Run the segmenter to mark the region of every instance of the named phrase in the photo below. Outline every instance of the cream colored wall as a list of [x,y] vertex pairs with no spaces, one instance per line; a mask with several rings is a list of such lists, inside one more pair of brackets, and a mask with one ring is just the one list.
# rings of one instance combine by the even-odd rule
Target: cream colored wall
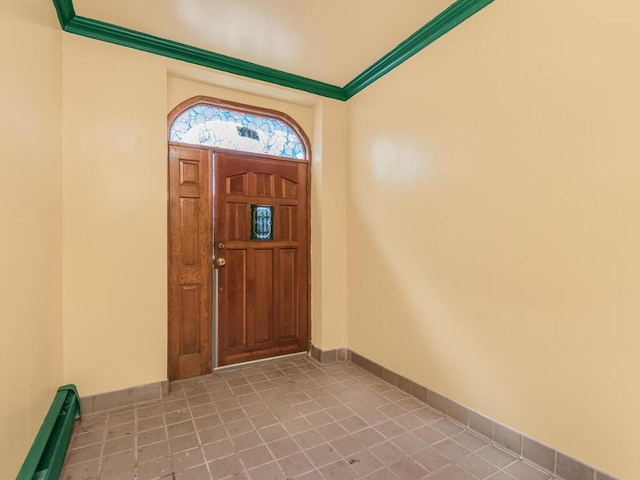
[[637,450],[640,443],[640,352],[636,346],[640,331],[640,226],[638,222],[639,188],[640,60],[638,56],[640,3],[628,0],[607,3],[573,0],[562,2],[496,2],[354,98],[349,104],[351,145],[348,262],[349,307],[348,346],[356,352],[579,459],[624,479],[640,478]]
[[[2,217],[7,228],[3,240],[0,352],[8,394],[0,395],[3,438],[0,444],[0,471],[16,472],[49,405],[55,387],[64,381],[77,383],[83,396],[166,379],[166,110],[192,94],[208,94],[287,111],[302,124],[314,143],[313,198],[313,337],[324,350],[344,346],[348,328],[348,347],[409,377],[570,454],[625,479],[640,476],[634,453],[640,437],[639,389],[634,375],[640,364],[633,340],[637,336],[638,230],[635,212],[638,145],[634,129],[640,116],[640,99],[636,91],[640,69],[634,50],[640,35],[633,24],[640,6],[629,0],[606,5],[574,0],[567,2],[497,2],[352,100],[347,106],[305,95],[299,106],[263,95],[216,87],[166,76],[174,61],[64,34],[64,63],[60,66],[62,37],[51,8],[14,1],[0,5],[0,26],[8,38],[23,39],[0,47],[8,68],[0,74],[5,109],[18,115],[1,117],[5,151]],[[348,138],[351,150],[348,213],[344,171]]]
[[166,225],[166,64],[161,58],[72,35],[64,35],[64,164],[64,255],[64,377],[66,382],[76,383],[82,396],[160,381],[166,379],[167,320],[166,253],[167,232]]
[[318,103],[315,108],[313,173],[312,182],[313,203],[312,242],[312,343],[323,351],[347,347],[347,223],[346,207],[347,179],[346,175],[348,159],[347,115],[346,104],[330,100],[325,100]]
[[0,57],[3,67],[0,71],[0,94],[4,111],[0,118],[0,141],[3,146],[0,174],[4,184],[0,190],[0,217],[2,224],[0,247],[0,362],[2,366],[2,384],[0,395],[0,468],[3,478],[15,478],[53,399],[56,387],[62,382],[62,340],[61,271],[62,236],[61,231],[62,204],[61,85],[62,34],[50,4],[16,1],[3,1],[0,5],[0,28],[6,41],[0,42]]

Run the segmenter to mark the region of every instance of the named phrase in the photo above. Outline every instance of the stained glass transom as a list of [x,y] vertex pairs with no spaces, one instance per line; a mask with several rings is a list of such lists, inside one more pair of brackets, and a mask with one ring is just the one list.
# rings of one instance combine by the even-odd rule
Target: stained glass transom
[[300,159],[305,159],[305,147],[297,133],[287,124],[278,119],[210,105],[197,105],[190,108],[178,116],[173,123],[170,130],[170,141],[205,146],[214,147]]

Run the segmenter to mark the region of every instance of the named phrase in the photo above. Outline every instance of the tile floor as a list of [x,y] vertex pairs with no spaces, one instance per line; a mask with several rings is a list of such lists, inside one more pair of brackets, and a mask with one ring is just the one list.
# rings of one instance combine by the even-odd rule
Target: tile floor
[[162,400],[85,415],[76,423],[61,478],[65,480],[208,480],[212,479],[265,480],[294,478],[307,480],[340,479],[519,480],[548,480],[550,476],[479,437],[422,403],[349,362],[321,365],[308,358],[296,358],[171,383],[171,394]]

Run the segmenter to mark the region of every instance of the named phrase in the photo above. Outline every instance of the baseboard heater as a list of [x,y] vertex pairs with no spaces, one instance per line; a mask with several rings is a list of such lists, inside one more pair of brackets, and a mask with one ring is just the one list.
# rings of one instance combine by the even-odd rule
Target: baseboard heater
[[79,396],[75,385],[66,385],[58,389],[48,413],[15,480],[58,480],[61,471],[72,432],[74,420],[80,416],[80,409]]

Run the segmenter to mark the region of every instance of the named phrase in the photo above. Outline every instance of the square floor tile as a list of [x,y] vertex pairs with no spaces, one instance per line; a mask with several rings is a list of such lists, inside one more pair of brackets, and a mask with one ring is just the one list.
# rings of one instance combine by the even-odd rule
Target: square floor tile
[[[133,404],[82,416],[75,424],[61,479],[66,480],[116,480],[137,478],[141,480],[280,480],[291,478],[306,480],[377,479],[400,480],[418,478],[433,480],[547,480],[546,474],[466,428],[403,391],[348,362],[323,365],[305,358],[244,367],[171,383],[169,396],[137,405]],[[389,374],[389,379],[407,387],[405,379]]]

